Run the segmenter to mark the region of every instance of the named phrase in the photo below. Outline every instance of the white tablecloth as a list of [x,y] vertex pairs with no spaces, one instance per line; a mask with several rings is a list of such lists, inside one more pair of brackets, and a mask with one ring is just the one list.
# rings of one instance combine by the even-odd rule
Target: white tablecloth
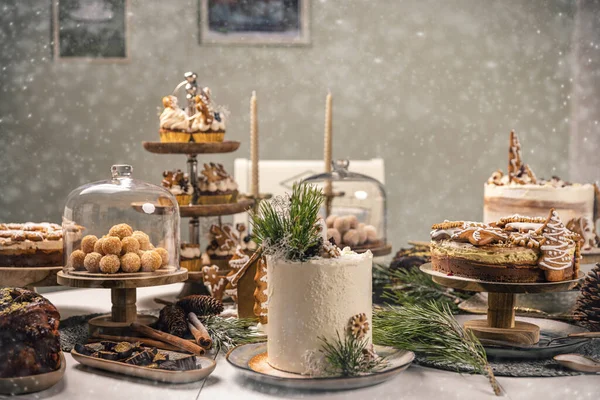
[[[210,377],[204,381],[184,385],[158,384],[146,380],[127,377],[85,367],[77,363],[69,354],[65,354],[67,365],[65,378],[50,390],[18,397],[26,399],[108,399],[112,400],[125,399],[161,400],[170,399],[242,399],[246,400],[287,398],[372,400],[379,399],[416,399],[443,400],[496,399],[487,381],[483,376],[466,375],[413,366],[395,378],[377,386],[351,391],[329,392],[307,392],[284,389],[257,383],[239,376],[220,354],[217,358],[217,367]],[[600,392],[600,375],[585,375],[581,376],[546,378],[515,378],[499,377],[498,380],[505,392],[505,399],[559,399],[564,400],[587,399],[597,399]],[[45,295],[59,309],[62,317],[99,312],[110,312],[110,291],[103,289],[82,289],[50,293]],[[155,297],[174,298],[183,284],[175,284],[166,286],[138,289],[138,310],[156,308],[156,304],[151,300]]]

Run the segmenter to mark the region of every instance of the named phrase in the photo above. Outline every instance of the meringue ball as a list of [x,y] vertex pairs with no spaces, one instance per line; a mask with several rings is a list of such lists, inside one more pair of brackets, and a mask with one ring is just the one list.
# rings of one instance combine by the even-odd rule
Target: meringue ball
[[335,215],[330,215],[326,218],[326,222],[327,228],[333,228],[334,223],[337,218],[337,216]]
[[364,228],[367,234],[367,241],[370,242],[374,242],[378,240],[378,234],[376,228],[372,225],[366,225],[365,228]]
[[354,229],[351,229],[346,232],[345,233],[342,240],[344,244],[348,246],[353,247],[358,245],[359,237],[358,231]]
[[333,224],[333,228],[338,230],[342,235],[350,229],[350,221],[345,217],[339,217],[337,218],[336,218]]
[[357,227],[358,237],[358,244],[361,245],[367,242],[367,233],[364,227],[359,227],[358,229]]
[[358,226],[358,220],[356,216],[354,215],[349,215],[346,217],[349,221],[350,227],[352,229],[356,229]]

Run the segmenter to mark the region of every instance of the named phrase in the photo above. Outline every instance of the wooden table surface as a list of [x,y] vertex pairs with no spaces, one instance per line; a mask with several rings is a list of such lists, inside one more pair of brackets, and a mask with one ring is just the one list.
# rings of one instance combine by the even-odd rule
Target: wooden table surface
[[[170,399],[242,399],[246,400],[265,399],[297,398],[339,400],[344,399],[369,400],[382,399],[420,399],[435,400],[458,399],[462,400],[477,399],[496,399],[487,381],[483,376],[463,375],[456,373],[414,366],[395,378],[378,386],[350,391],[328,392],[304,392],[259,384],[239,376],[220,354],[216,356],[217,367],[211,376],[204,381],[188,384],[159,384],[140,379],[122,376],[85,367],[77,363],[69,354],[65,354],[68,365],[64,379],[54,387],[42,392],[16,397],[26,399],[108,399],[112,400],[125,399],[161,400]],[[562,399],[597,399],[600,386],[600,375],[583,375],[581,376],[545,378],[515,378],[499,377],[498,380],[505,392],[505,399]],[[68,291],[48,293],[44,295],[57,306],[63,318],[96,312],[110,312],[110,289],[78,289]],[[138,310],[156,308],[156,304],[151,300],[155,297],[172,298],[181,290],[182,283],[164,286],[138,289]]]

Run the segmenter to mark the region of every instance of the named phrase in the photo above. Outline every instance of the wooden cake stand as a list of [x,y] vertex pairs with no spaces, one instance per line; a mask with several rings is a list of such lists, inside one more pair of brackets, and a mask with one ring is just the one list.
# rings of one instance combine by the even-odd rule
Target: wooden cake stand
[[515,294],[520,293],[542,293],[566,291],[571,289],[584,278],[584,274],[580,272],[578,277],[572,280],[556,282],[528,283],[487,282],[474,279],[456,276],[452,276],[433,270],[430,262],[419,267],[421,271],[431,276],[433,281],[443,286],[469,291],[488,292],[488,304],[487,319],[476,319],[465,322],[464,327],[472,331],[478,338],[492,340],[496,340],[521,344],[534,344],[538,342],[540,337],[540,329],[536,324],[520,321],[515,321]]
[[56,277],[58,272],[62,270],[62,266],[43,266],[39,267],[0,267],[0,286],[7,287],[22,287],[26,288],[45,287],[58,286]]
[[137,313],[136,302],[136,288],[171,284],[187,280],[187,271],[184,267],[179,270],[173,267],[167,267],[154,272],[105,274],[96,274],[79,271],[74,271],[70,273],[60,270],[57,275],[57,280],[60,285],[81,288],[111,288],[112,313],[94,318],[89,321],[90,335],[107,334],[119,336],[137,336],[129,327],[132,322],[136,322],[147,325],[156,321],[155,317],[147,315],[141,315]]

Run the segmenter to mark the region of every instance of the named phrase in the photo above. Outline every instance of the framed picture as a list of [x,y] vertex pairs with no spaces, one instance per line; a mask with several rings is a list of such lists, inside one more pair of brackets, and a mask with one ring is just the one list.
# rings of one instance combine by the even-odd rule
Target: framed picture
[[127,11],[128,7],[128,0],[53,0],[53,30],[54,56],[55,60],[80,60],[104,62],[126,62],[129,58]]
[[269,45],[301,45],[310,43],[309,32],[309,8],[310,0],[199,0],[199,36],[201,44],[230,44]]

